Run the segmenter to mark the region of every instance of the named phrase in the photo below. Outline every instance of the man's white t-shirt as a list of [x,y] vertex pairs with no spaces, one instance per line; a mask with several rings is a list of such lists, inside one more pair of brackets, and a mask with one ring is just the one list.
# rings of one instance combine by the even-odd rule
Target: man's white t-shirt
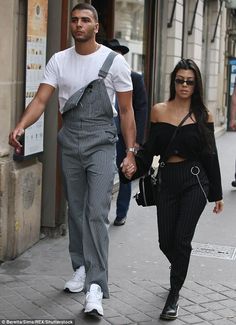
[[[60,112],[67,101],[76,91],[90,83],[92,81],[99,78],[98,75],[99,71],[103,64],[107,56],[111,51],[110,49],[102,45],[95,53],[87,55],[81,55],[77,53],[74,46],[63,51],[54,54],[49,61],[46,66],[42,83],[45,83],[59,89],[59,100]],[[114,99],[115,91],[122,92],[131,91],[133,88],[132,84],[130,67],[122,55],[118,54],[115,58],[112,65],[109,70],[107,75],[104,80],[110,100],[113,106],[114,116],[116,112],[114,108]]]

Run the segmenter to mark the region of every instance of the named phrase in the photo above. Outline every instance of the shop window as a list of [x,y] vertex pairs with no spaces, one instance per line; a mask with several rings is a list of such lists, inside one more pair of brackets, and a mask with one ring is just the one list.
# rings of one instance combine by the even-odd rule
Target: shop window
[[144,32],[143,34],[144,18],[144,0],[139,0],[135,1],[129,0],[115,0],[115,21],[114,34],[115,38],[119,40],[120,44],[128,47],[130,51],[126,54],[126,58],[132,69],[140,73],[144,73],[143,52],[143,40]]

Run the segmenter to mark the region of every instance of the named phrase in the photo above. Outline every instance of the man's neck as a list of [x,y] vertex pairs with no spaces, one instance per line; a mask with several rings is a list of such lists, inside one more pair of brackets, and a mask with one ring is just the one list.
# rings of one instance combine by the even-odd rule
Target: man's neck
[[85,42],[76,42],[75,45],[75,49],[78,54],[83,55],[87,55],[91,54],[95,52],[100,48],[100,44],[99,44],[94,40],[95,41]]

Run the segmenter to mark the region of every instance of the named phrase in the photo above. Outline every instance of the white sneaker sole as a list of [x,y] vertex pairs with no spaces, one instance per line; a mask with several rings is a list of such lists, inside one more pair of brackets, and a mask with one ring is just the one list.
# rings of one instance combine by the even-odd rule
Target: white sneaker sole
[[97,310],[98,309],[93,309],[90,311],[84,311],[85,314],[89,316],[100,317],[104,316],[103,315],[103,313],[99,313]]
[[73,289],[66,285],[65,284],[64,289],[65,292],[78,293],[82,291],[83,291],[84,287],[75,288]]
[[97,306],[93,304],[93,305],[90,306],[88,305],[85,307],[84,312],[86,315],[99,316],[103,316],[103,308],[99,305],[97,305]]

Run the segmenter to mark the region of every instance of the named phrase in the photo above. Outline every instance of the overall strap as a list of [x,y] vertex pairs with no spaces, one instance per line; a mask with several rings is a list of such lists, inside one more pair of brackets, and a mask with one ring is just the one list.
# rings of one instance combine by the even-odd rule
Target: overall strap
[[117,53],[113,51],[111,51],[108,55],[103,64],[100,70],[99,71],[98,76],[104,78],[106,78],[108,72],[112,64],[114,59],[118,53]]

